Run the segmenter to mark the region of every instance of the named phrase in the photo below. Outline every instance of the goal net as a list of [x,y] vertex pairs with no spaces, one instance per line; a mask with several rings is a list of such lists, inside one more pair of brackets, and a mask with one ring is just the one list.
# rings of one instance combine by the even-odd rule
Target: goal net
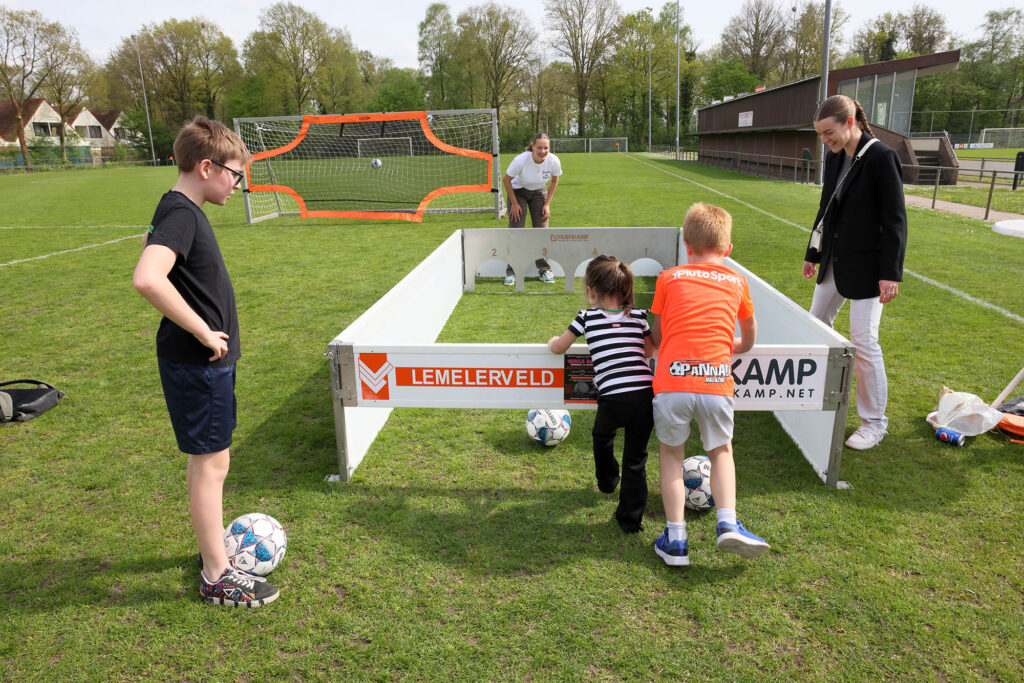
[[420,221],[425,213],[488,212],[499,218],[502,208],[496,110],[486,109],[310,116],[235,118],[235,129],[254,157],[245,172],[245,204],[249,223],[278,216],[326,217]]
[[619,137],[615,138],[589,138],[590,148],[589,152],[628,152],[628,138],[624,137]]
[[406,156],[413,156],[413,146],[411,137],[381,137],[379,138],[361,138],[357,140],[357,155],[361,157]]
[[587,138],[553,138],[551,141],[551,151],[555,153],[583,153],[587,152]]
[[979,143],[993,143],[993,148],[1024,148],[1024,128],[986,128],[981,131]]

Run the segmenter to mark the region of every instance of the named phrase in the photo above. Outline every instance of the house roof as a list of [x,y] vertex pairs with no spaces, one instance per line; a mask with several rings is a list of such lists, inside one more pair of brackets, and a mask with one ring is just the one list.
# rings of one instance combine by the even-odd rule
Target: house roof
[[93,115],[106,130],[111,132],[114,125],[121,113],[121,110],[117,109],[100,110],[90,109],[89,110]]
[[[0,138],[7,140],[12,140],[17,139],[18,134],[17,117],[13,100],[0,100]],[[29,121],[44,101],[42,98],[33,98],[25,101],[23,108],[23,121]]]

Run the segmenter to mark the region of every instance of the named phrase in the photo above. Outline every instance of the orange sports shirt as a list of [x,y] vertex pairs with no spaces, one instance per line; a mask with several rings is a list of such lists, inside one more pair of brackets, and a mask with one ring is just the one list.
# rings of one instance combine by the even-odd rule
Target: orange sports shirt
[[661,272],[658,278],[651,312],[660,317],[661,339],[653,384],[654,392],[684,392],[733,396],[731,360],[737,319],[747,319],[755,312],[745,277],[722,265],[700,263],[692,265],[682,265]]

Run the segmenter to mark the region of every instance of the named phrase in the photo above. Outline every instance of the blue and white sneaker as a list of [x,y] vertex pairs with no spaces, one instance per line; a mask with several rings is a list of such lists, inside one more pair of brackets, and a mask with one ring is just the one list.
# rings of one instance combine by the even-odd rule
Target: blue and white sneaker
[[656,539],[655,546],[655,550],[658,556],[662,558],[666,564],[673,566],[687,566],[690,564],[688,554],[688,540],[676,541],[669,541],[668,528]]
[[503,284],[506,286],[515,286],[515,275],[506,275]]
[[540,282],[549,284],[556,282],[551,269],[545,269],[540,271],[539,276]]
[[716,526],[718,550],[734,553],[748,559],[754,558],[770,549],[769,544],[763,539],[747,531],[740,522],[733,524],[726,522],[721,522]]

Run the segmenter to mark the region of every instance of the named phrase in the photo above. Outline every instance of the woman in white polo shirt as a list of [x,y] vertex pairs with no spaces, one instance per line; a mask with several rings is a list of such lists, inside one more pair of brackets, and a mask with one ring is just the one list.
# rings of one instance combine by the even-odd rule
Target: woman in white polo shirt
[[[526,210],[530,213],[532,227],[548,227],[551,202],[555,193],[562,170],[558,157],[550,153],[550,139],[546,133],[536,133],[526,151],[514,158],[507,168],[503,180],[508,204],[509,228],[525,228]],[[542,258],[536,260],[540,281],[550,283],[555,281],[548,261]],[[505,285],[515,285],[514,271],[508,265],[506,272]]]

